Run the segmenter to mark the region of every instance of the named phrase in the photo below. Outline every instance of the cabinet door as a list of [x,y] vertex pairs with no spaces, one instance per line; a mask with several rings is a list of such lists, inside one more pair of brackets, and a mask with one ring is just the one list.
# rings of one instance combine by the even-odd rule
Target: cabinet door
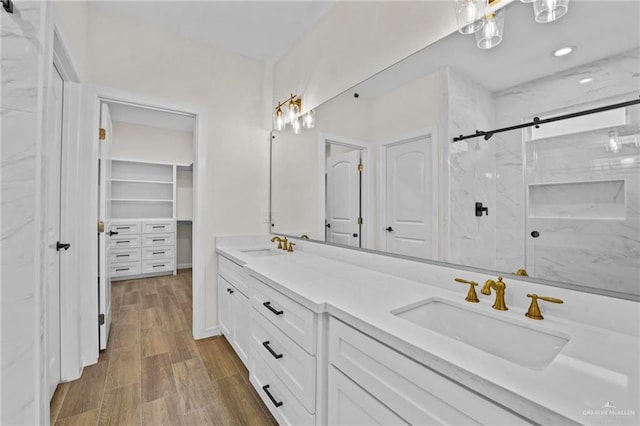
[[250,306],[249,299],[240,292],[236,290],[231,296],[231,311],[233,328],[232,337],[232,345],[247,368],[249,364],[249,352],[251,335],[250,324]]
[[232,295],[233,288],[225,279],[218,275],[218,324],[221,331],[228,339],[230,342],[232,339],[231,332],[233,328],[231,311]]
[[404,425],[408,423],[374,397],[360,387],[332,365],[330,365],[328,379],[328,424],[337,426],[342,425]]

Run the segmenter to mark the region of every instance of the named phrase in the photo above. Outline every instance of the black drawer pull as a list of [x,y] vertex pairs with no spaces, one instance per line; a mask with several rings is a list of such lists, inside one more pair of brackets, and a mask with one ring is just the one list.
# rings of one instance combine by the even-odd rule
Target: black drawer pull
[[281,401],[277,401],[273,396],[268,390],[270,386],[271,385],[264,385],[262,388],[272,402],[275,406],[275,407],[279,407],[283,405],[283,402]]
[[156,226],[152,226],[153,229],[165,228],[165,226],[163,225],[160,225]]
[[128,257],[131,255],[129,254],[122,254],[114,256],[117,258],[122,257]]
[[160,241],[165,241],[165,238],[160,238],[162,239],[154,239],[151,241],[155,242]]
[[164,267],[166,266],[163,264],[160,265],[153,265],[153,268]]
[[275,359],[279,359],[283,357],[283,354],[277,354],[269,345],[270,341],[266,341],[261,344],[269,351],[269,352]]
[[130,269],[128,268],[116,268],[116,272],[124,271],[128,271]]
[[131,228],[127,226],[125,227],[116,227],[115,229],[121,230],[125,229],[129,229]]
[[282,315],[283,313],[283,311],[279,311],[273,308],[270,301],[266,302],[264,302],[263,305],[273,313],[276,315]]
[[121,241],[116,241],[116,244],[126,243],[130,243],[130,240],[119,240]]
[[163,251],[157,251],[159,252],[155,252],[151,253],[154,255],[159,254],[165,254],[165,252]]

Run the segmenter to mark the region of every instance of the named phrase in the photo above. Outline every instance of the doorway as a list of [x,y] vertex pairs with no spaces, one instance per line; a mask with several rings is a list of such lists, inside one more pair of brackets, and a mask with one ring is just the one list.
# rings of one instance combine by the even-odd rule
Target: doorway
[[[191,229],[194,215],[193,172],[196,120],[194,115],[160,108],[103,98],[100,102],[101,117],[99,134],[101,151],[99,169],[99,299],[100,349],[105,350],[109,343],[109,332],[113,317],[114,327],[132,304],[142,309],[154,308],[150,316],[156,318],[163,314],[176,316],[190,324],[192,319],[192,265],[193,241]],[[177,296],[172,285],[165,286],[175,282],[188,286]],[[159,310],[161,302],[166,309]]]

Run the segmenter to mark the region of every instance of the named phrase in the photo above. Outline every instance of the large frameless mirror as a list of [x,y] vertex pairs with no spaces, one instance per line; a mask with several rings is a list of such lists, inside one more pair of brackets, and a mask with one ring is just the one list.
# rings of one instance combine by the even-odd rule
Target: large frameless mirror
[[[491,138],[475,137],[453,142],[458,136],[507,127],[637,99],[640,94],[640,32],[636,21],[640,13],[639,2],[615,1],[573,2],[565,17],[549,24],[535,23],[530,5],[515,1],[504,8],[505,20],[502,43],[489,50],[478,49],[473,38],[455,32],[316,108],[316,127],[296,134],[288,130],[272,133],[271,217],[273,233],[297,236],[306,235],[312,240],[489,270],[500,274],[521,273],[556,285],[640,300],[640,105],[630,105],[561,121],[494,134]],[[568,55],[554,56],[554,52],[563,47],[571,48]]]

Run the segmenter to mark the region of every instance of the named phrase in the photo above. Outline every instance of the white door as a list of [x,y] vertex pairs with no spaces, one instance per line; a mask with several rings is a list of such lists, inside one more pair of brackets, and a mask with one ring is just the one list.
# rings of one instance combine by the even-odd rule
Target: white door
[[434,213],[434,179],[432,175],[432,143],[431,138],[427,136],[388,146],[386,150],[386,174],[385,215],[386,223],[383,223],[385,236],[386,251],[393,253],[423,258],[431,258],[433,239],[435,235],[432,225]]
[[104,225],[104,232],[99,233],[99,297],[99,314],[101,319],[99,329],[100,350],[106,349],[109,334],[111,318],[111,281],[109,260],[110,252],[110,235],[114,233],[110,229],[111,163],[110,153],[112,133],[112,124],[107,103],[101,103],[100,133],[99,186],[99,219]]
[[328,157],[326,161],[326,171],[327,175],[326,182],[326,241],[347,246],[360,247],[361,235],[358,219],[360,215],[361,198],[361,184],[359,166],[361,159],[361,150],[354,150],[341,154]]
[[60,257],[67,250],[60,246],[60,234],[61,160],[62,138],[63,86],[62,78],[54,65],[52,84],[49,92],[48,111],[48,132],[49,136],[46,148],[46,162],[47,172],[46,188],[47,192],[46,217],[47,248],[46,253],[47,305],[47,360],[49,397],[51,398],[61,378],[60,335]]

